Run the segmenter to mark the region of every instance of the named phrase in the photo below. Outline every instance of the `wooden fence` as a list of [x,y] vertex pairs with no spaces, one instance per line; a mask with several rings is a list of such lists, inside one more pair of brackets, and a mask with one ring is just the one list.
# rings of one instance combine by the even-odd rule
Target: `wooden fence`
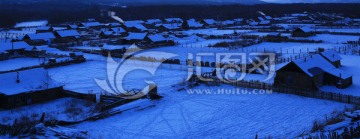
[[274,92],[289,94],[293,94],[295,95],[313,98],[328,100],[344,103],[352,104],[356,105],[360,105],[360,97],[357,96],[347,95],[339,93],[331,92],[327,92],[319,90],[308,90],[300,88],[289,87],[285,86],[274,86],[273,84],[265,83],[258,81],[243,81],[245,80],[234,82],[227,82],[220,80],[216,80],[216,79],[210,82],[217,82],[213,84],[219,84],[219,83],[223,84],[227,84],[239,87],[240,87],[263,90],[270,90]]

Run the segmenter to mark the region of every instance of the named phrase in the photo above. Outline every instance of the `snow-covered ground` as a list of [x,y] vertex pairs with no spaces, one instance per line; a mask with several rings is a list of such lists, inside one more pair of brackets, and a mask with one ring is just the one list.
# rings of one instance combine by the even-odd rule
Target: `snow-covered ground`
[[332,29],[328,28],[330,29],[315,29],[318,31],[325,31],[334,32],[349,33],[360,33],[360,28],[350,29]]
[[183,31],[183,33],[188,35],[199,34],[214,35],[219,35],[232,34],[236,31],[238,33],[245,33],[254,32],[251,30],[221,30],[212,28],[210,29],[201,29],[191,30]]
[[324,41],[324,43],[338,44],[345,43],[348,41],[355,41],[359,40],[359,36],[342,35],[323,34],[317,34],[316,36],[312,36],[307,38],[303,38],[306,39],[316,40],[320,40]]
[[[161,101],[154,102],[156,107],[134,112],[124,113],[94,122],[86,122],[70,127],[78,129],[88,130],[90,135],[95,138],[175,138],[254,138],[257,133],[261,139],[270,136],[276,138],[291,138],[307,132],[311,130],[312,124],[315,119],[323,119],[328,114],[335,110],[342,110],[349,105],[334,102],[314,99],[291,95],[280,94],[250,95],[210,95],[188,94],[186,90],[178,92],[173,88],[159,85],[159,93],[165,97]],[[230,89],[235,87],[229,86],[221,86],[217,87],[212,87],[212,89]],[[205,86],[201,86],[194,89],[209,89]]]
[[17,59],[12,59],[8,60],[0,61],[0,71],[4,71],[13,70],[25,67],[34,66],[40,65],[40,64],[44,62],[44,59],[34,58],[15,58]]

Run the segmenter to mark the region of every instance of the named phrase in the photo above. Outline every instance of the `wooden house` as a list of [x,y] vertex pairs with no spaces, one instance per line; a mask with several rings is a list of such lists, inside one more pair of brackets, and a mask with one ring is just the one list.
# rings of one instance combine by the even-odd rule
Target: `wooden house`
[[101,31],[99,35],[100,38],[112,38],[116,37],[114,32],[112,31]]
[[315,34],[315,32],[311,29],[308,27],[300,27],[302,28],[298,28],[293,31],[292,30],[292,34],[291,32],[292,37],[307,37],[314,36]]
[[278,70],[276,71],[275,84],[273,85],[278,86],[291,87],[295,89],[299,89],[316,90],[320,87],[324,85],[333,85],[339,88],[346,88],[352,85],[352,76],[338,69],[325,59],[325,58],[318,54],[316,54],[307,59],[303,60],[292,61]]
[[37,27],[36,29],[36,33],[52,32],[50,31],[52,31],[51,27],[47,26],[43,26],[41,27]]
[[173,46],[174,44],[174,42],[170,40],[166,39],[166,38],[159,34],[154,34],[156,35],[149,35],[146,37],[145,37],[144,41],[147,43],[152,44],[158,46]]
[[181,24],[175,23],[171,23],[173,24],[162,24],[158,26],[158,31],[162,32],[175,31],[181,30]]
[[333,65],[338,68],[341,67],[341,59],[342,59],[339,55],[339,54],[333,51],[329,50],[329,51],[320,52],[320,55],[324,57],[325,59]]
[[61,43],[65,43],[77,41],[80,39],[80,35],[79,32],[78,32],[75,30],[62,30],[60,31],[56,31],[54,34],[56,38],[56,41]]
[[129,34],[125,39],[127,44],[128,43],[135,43],[140,42],[144,40],[148,34],[146,33],[141,33],[129,32]]
[[89,29],[100,29],[104,27],[105,25],[102,24],[98,22],[92,21],[94,22],[83,22],[79,24],[78,23],[78,27],[83,27]]
[[4,52],[8,54],[6,55],[15,56],[24,55],[25,50],[26,48],[30,48],[30,45],[23,41],[13,41],[11,42],[1,43],[0,46],[0,53],[4,53]]
[[207,27],[216,26],[216,22],[217,23],[214,19],[204,19],[200,21],[200,23]]
[[167,18],[163,20],[164,25],[165,24],[178,23],[183,23],[183,20],[180,18]]
[[114,32],[114,34],[112,35],[119,37],[124,37],[128,35],[129,34],[125,31],[126,30],[121,27],[114,27],[116,28],[112,28],[109,30]]
[[202,28],[204,25],[199,22],[198,22],[194,19],[189,19],[191,20],[187,20],[182,23],[182,28],[185,29],[195,29]]
[[126,32],[146,32],[148,29],[140,23],[134,22],[125,22],[122,27],[122,28],[126,30]]
[[63,91],[63,87],[51,79],[47,72],[42,68],[36,68],[38,69],[33,69],[15,72],[12,72],[0,74],[0,78],[1,82],[0,87],[0,108],[9,109],[33,104],[56,99],[63,97],[62,93]]
[[29,34],[25,35],[22,40],[26,42],[31,45],[36,46],[43,45],[47,45],[51,44],[54,39],[56,38],[53,33],[49,32],[43,32],[45,33]]

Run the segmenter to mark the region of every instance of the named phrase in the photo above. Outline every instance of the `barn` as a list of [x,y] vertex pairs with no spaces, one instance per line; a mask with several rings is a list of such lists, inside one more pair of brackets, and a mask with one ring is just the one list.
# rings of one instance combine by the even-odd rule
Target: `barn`
[[328,61],[336,67],[339,68],[341,65],[341,59],[342,59],[339,55],[339,54],[331,50],[328,51],[320,52],[321,57],[322,56]]
[[46,101],[52,100],[63,97],[62,93],[63,91],[63,87],[51,79],[47,72],[42,68],[35,68],[37,69],[23,70],[25,71],[12,72],[0,74],[0,78],[1,82],[0,87],[0,108],[9,109],[29,105],[36,103],[40,103]]
[[30,47],[26,42],[22,41],[12,41],[14,42],[9,42],[1,43],[0,48],[0,53],[8,53],[5,55],[13,56],[17,57],[15,56],[23,55],[25,51],[26,48],[30,48]]
[[302,27],[300,28],[295,29],[292,33],[291,32],[292,37],[307,37],[314,36],[315,34],[315,32],[311,29],[308,27]]
[[53,33],[49,32],[44,32],[46,33],[29,34],[25,35],[22,40],[26,42],[31,45],[36,46],[44,45],[49,44],[51,44],[54,39],[56,38]]
[[129,34],[126,38],[127,43],[134,43],[143,41],[146,37],[147,35],[147,33],[139,33],[129,32]]
[[275,83],[273,84],[276,86],[292,87],[298,89],[316,90],[320,87],[324,85],[332,85],[338,88],[346,88],[352,85],[352,76],[338,69],[319,54],[316,54],[304,60],[299,60],[291,62],[276,71]]
[[80,39],[80,35],[78,31],[74,30],[60,30],[62,31],[57,31],[53,34],[56,36],[56,41],[58,42],[65,43],[69,42],[76,41],[79,39]]
[[205,26],[215,26],[217,22],[213,19],[204,19],[201,21],[199,22]]

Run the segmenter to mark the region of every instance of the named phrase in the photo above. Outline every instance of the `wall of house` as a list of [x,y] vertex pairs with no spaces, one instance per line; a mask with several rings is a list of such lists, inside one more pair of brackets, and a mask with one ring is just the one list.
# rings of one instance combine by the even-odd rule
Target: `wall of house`
[[278,72],[276,73],[275,82],[274,86],[284,86],[298,88],[313,90],[317,88],[316,87],[313,79],[307,75],[303,73],[294,72],[288,71],[281,71],[283,72]]
[[2,99],[0,107],[6,109],[10,109],[22,106],[24,106],[32,104],[39,103],[43,102],[60,98],[65,97],[65,96],[63,93],[63,87],[56,87],[58,88],[53,88],[45,90],[36,91],[32,92],[28,92],[14,95],[7,95],[0,97]]

